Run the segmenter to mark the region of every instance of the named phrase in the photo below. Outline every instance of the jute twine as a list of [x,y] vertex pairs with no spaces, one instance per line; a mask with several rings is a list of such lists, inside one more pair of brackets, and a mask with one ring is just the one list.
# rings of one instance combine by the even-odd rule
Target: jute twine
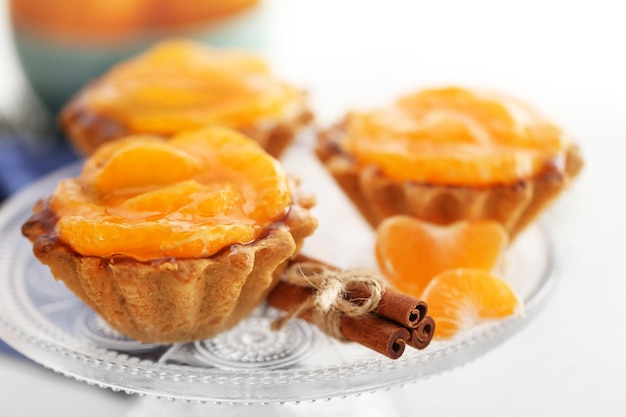
[[[278,330],[283,327],[289,320],[310,308],[314,324],[322,331],[339,340],[346,340],[340,329],[341,318],[345,315],[355,317],[370,313],[376,309],[380,302],[384,289],[384,285],[381,279],[365,269],[334,270],[314,262],[300,262],[292,265],[286,270],[283,279],[290,284],[316,289],[314,293],[292,311],[274,321],[271,327]],[[352,291],[365,288],[370,295],[366,298],[350,299],[346,296]]]

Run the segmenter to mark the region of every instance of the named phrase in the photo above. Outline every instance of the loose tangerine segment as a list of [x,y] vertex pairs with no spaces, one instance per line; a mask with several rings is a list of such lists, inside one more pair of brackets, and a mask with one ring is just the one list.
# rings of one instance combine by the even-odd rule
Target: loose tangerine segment
[[271,223],[281,220],[292,200],[287,178],[281,166],[255,142],[233,130],[213,127],[184,133],[170,140],[141,136],[135,136],[106,144],[97,150],[87,162],[80,177],[60,182],[50,200],[50,206],[58,216],[57,230],[60,238],[82,255],[103,257],[122,255],[144,260],[167,257],[192,258],[209,256],[230,245],[252,241]]
[[426,90],[401,98],[390,107],[369,112],[357,112],[350,114],[347,120],[347,133],[344,145],[347,151],[354,155],[361,165],[375,165],[389,178],[399,181],[419,181],[437,184],[458,185],[477,185],[510,184],[522,178],[530,178],[563,153],[568,140],[559,129],[549,122],[535,110],[523,103],[505,96],[473,92],[460,88],[452,87]]
[[523,310],[523,304],[512,287],[505,281],[493,275],[488,271],[477,269],[451,269],[443,272],[435,277],[427,287],[421,298],[428,303],[430,315],[437,324],[435,338],[442,339],[450,338],[484,321],[492,319],[501,319],[521,314]]
[[379,267],[391,284],[401,291],[418,297],[433,277],[445,270],[455,268],[476,268],[491,270],[495,268],[508,244],[508,234],[500,223],[490,220],[461,221],[447,225],[438,225],[408,216],[398,215],[385,219],[377,228],[376,254]]

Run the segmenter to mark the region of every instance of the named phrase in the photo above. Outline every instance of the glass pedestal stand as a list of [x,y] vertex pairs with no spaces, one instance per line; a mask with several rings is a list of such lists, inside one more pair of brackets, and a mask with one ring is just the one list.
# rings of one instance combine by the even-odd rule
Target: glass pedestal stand
[[[52,174],[14,196],[0,209],[0,337],[18,351],[43,365],[69,377],[105,388],[145,396],[147,401],[140,401],[137,410],[153,407],[153,397],[162,398],[152,415],[167,407],[186,408],[187,412],[208,414],[215,407],[218,415],[250,415],[253,406],[255,415],[287,415],[298,407],[280,407],[275,405],[354,396],[398,386],[457,367],[489,351],[526,325],[544,303],[555,279],[552,273],[553,255],[550,240],[542,227],[536,224],[520,235],[508,251],[500,272],[516,289],[525,302],[526,313],[523,317],[482,324],[450,341],[433,341],[429,347],[420,351],[408,348],[399,360],[393,361],[358,345],[338,342],[323,335],[306,323],[294,319],[280,332],[271,332],[268,325],[278,312],[263,305],[248,319],[235,328],[212,339],[190,343],[164,346],[140,344],[114,332],[49,273],[32,255],[30,243],[20,235],[20,227],[37,199],[49,195],[59,179],[75,174],[80,168],[74,165]],[[320,229],[305,247],[304,252],[344,267],[372,265],[373,253],[372,231],[364,226],[348,204],[338,206],[339,195],[319,172],[303,180],[303,186],[317,194]],[[338,194],[325,199],[321,197],[333,191]]]

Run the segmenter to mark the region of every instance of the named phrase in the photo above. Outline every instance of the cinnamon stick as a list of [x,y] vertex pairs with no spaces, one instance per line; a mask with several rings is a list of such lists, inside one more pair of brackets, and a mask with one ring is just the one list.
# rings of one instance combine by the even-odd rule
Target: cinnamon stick
[[[375,310],[375,313],[381,316],[410,328],[416,328],[422,320],[426,317],[427,311],[427,304],[423,301],[398,291],[390,287],[386,287],[381,297],[379,304]],[[366,298],[370,296],[366,288],[358,288],[360,289],[348,292],[347,296],[351,300],[355,301],[361,298]]]
[[435,323],[431,316],[425,316],[420,322],[416,328],[409,329],[410,337],[407,341],[408,345],[417,349],[423,349],[429,345],[433,337],[435,330]]
[[383,354],[391,359],[398,359],[403,353],[410,337],[409,331],[405,328],[378,316],[374,315],[366,315],[358,317],[343,316],[340,325],[341,330],[344,336],[349,340],[360,344]]
[[[416,328],[420,322],[427,314],[427,304],[423,301],[403,293],[390,287],[386,287],[383,293],[379,304],[375,311],[376,314],[403,325],[410,328]],[[316,264],[323,268],[337,272],[341,270],[337,267],[329,264],[320,260],[309,257],[301,254],[292,262],[297,263],[311,263]],[[347,297],[352,301],[358,302],[358,298],[366,299],[370,297],[368,290],[364,286],[347,292]]]
[[[355,317],[344,315],[340,316],[339,328],[343,337],[347,340],[360,344],[393,359],[398,359],[404,352],[407,342],[411,337],[408,330],[402,326],[372,314]],[[290,312],[307,302],[308,298],[314,294],[311,289],[280,281],[268,296],[267,301],[269,305],[287,312]],[[313,308],[307,308],[297,314],[298,317],[315,324]]]

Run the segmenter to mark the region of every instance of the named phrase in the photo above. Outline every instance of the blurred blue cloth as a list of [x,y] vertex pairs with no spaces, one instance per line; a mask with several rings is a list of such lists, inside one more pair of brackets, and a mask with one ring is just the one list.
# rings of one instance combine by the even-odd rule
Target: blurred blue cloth
[[66,165],[78,159],[78,157],[64,139],[54,137],[36,145],[19,137],[7,135],[0,137],[0,201],[2,201],[17,191],[41,177],[56,169]]
[[[63,138],[52,138],[36,146],[22,138],[4,133],[0,137],[0,202],[36,180],[54,170],[77,160],[78,157]],[[18,355],[19,354],[0,339],[0,352]]]

